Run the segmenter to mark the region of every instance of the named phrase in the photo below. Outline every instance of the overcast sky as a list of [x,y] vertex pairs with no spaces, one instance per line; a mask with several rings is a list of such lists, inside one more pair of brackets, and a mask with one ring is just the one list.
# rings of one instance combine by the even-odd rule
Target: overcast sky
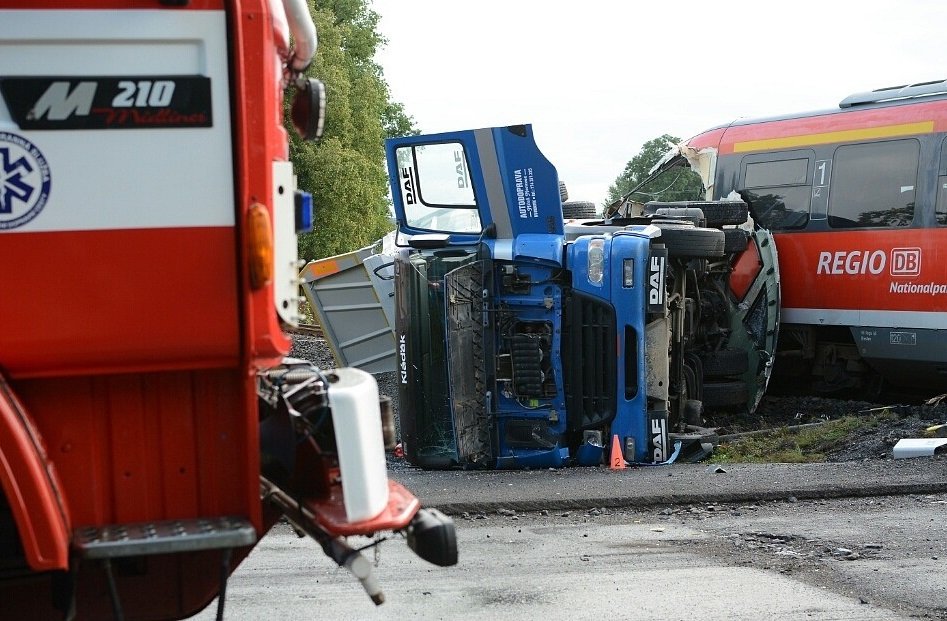
[[614,1],[482,0],[462,3],[449,0],[372,0],[372,8],[381,15],[378,30],[389,42],[377,57],[395,100],[402,103],[424,133],[532,122],[537,142],[568,185],[571,199],[604,202],[608,187],[645,142],[666,132],[684,138],[735,119],[831,108],[848,94],[893,85],[947,78],[947,4],[940,0],[899,0],[692,1],[688,0]]

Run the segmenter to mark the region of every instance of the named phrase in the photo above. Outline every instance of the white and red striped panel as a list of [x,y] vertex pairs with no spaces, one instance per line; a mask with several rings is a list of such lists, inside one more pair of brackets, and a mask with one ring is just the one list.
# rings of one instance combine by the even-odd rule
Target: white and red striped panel
[[[198,76],[209,79],[212,123],[209,127],[94,129],[21,129],[6,105],[0,103],[0,161],[0,211],[7,195],[7,213],[0,212],[0,363],[12,377],[160,369],[170,366],[209,367],[235,363],[240,351],[235,197],[226,18],[223,10],[29,10],[0,10],[0,79],[26,77],[88,78],[103,77]],[[4,227],[24,201],[10,196],[28,194],[45,193],[43,207],[18,223]],[[29,153],[32,147],[31,167],[20,165],[17,179],[12,158]]]

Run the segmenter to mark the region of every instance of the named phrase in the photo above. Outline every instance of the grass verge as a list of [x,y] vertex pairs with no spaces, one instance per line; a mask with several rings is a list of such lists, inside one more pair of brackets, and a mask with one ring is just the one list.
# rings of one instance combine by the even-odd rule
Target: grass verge
[[865,416],[850,416],[828,421],[820,425],[797,430],[778,428],[762,433],[752,435],[721,444],[714,451],[714,461],[729,463],[811,463],[825,461],[826,455],[849,444],[852,438],[878,427],[885,423],[897,419],[897,415],[888,408]]

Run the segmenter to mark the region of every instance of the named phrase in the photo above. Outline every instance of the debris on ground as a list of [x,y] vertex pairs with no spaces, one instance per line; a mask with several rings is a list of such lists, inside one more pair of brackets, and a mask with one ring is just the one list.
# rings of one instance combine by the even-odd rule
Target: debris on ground
[[921,457],[928,457],[947,452],[947,438],[906,438],[898,441],[893,448],[893,455],[894,459]]
[[[924,438],[929,428],[941,426],[945,429],[934,431],[935,435],[947,432],[947,395],[914,404],[887,404],[864,401],[805,396],[767,396],[763,398],[757,411],[752,415],[723,412],[706,412],[704,426],[716,428],[720,436],[775,429],[795,429],[818,428],[815,424],[851,418],[845,425],[841,425],[830,449],[820,451],[816,461],[842,462],[893,459],[893,447],[904,438]],[[310,360],[324,368],[335,367],[331,351],[322,338],[300,334],[293,334],[294,346],[290,355]],[[379,392],[393,397],[397,395],[397,384],[393,373],[381,373],[375,375],[379,385]],[[405,464],[404,458],[388,455],[389,466],[397,467]],[[395,414],[396,430],[400,431],[396,398],[393,403]],[[715,451],[710,457],[717,466],[720,451]]]

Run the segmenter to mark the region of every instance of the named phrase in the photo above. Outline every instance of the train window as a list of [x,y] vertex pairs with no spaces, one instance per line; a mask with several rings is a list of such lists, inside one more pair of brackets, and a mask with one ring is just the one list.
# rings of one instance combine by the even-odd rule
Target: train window
[[808,168],[808,159],[793,159],[768,162],[748,163],[746,168],[745,187],[750,188],[755,188],[771,186],[794,185],[806,184]]
[[753,216],[761,226],[774,230],[804,228],[808,222],[811,193],[811,188],[808,182],[808,157],[773,161],[767,161],[747,163],[745,172],[743,197],[750,206]]
[[740,194],[751,208],[753,216],[762,227],[774,230],[781,230],[801,228],[805,227],[809,219],[809,203],[812,189],[807,185],[805,186],[761,188],[746,190]]
[[883,227],[908,226],[913,220],[919,152],[919,144],[915,139],[840,146],[836,151],[829,202],[828,221],[830,226],[840,228]]
[[945,140],[942,145],[935,207],[935,215],[937,224],[942,225],[947,225],[947,140]]
[[947,176],[940,176],[938,179],[938,187],[935,210],[936,220],[939,225],[947,225]]

